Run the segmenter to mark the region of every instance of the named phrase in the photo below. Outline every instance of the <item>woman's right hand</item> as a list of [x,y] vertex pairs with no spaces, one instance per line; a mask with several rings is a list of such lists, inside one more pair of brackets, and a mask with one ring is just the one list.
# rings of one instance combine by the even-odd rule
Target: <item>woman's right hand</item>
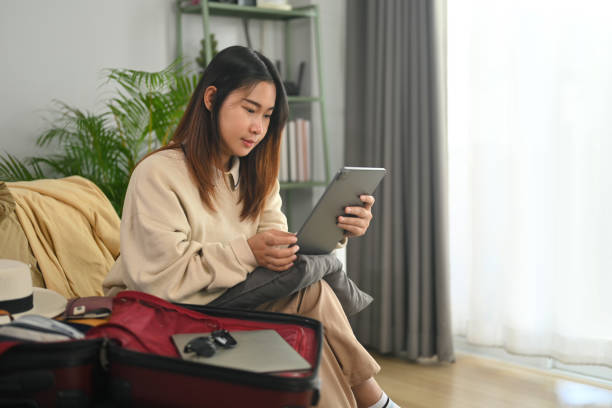
[[248,243],[256,259],[258,265],[279,272],[284,271],[290,268],[297,257],[296,253],[300,248],[296,245],[288,247],[284,247],[290,245],[297,243],[297,238],[295,234],[278,230],[266,230],[255,235],[247,240]]

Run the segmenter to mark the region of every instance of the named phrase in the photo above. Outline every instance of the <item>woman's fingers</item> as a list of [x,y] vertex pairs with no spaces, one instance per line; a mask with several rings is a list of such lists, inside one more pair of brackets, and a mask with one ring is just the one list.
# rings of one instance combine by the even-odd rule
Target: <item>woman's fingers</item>
[[338,226],[353,226],[365,228],[368,224],[368,220],[367,222],[364,218],[351,217],[341,216],[339,217],[338,218]]
[[279,258],[286,258],[290,257],[299,251],[299,246],[295,245],[287,248],[285,248],[267,247],[266,254],[268,257]]
[[292,264],[297,258],[297,256],[293,255],[292,256],[284,258],[280,258],[270,257],[266,259],[267,263],[274,266],[279,267],[283,267],[281,266]]
[[289,269],[297,258],[296,253],[299,249],[298,245],[294,245],[297,241],[295,234],[278,230],[268,230],[259,233],[249,239],[248,242],[255,257],[258,265],[276,271],[283,271]]
[[373,196],[369,195],[361,195],[360,200],[365,204],[362,206],[354,206],[346,207],[345,211],[347,215],[338,217],[338,227],[346,231],[345,235],[350,236],[361,236],[365,234],[372,218],[371,208],[375,200]]
[[364,206],[368,211],[372,207],[375,201],[375,199],[373,196],[369,195],[362,195],[361,194],[360,199],[364,204]]
[[369,225],[369,218],[348,217],[344,216],[340,216],[338,219],[338,227],[346,231],[348,236],[360,236],[365,234]]
[[264,232],[265,236],[265,241],[267,245],[272,246],[278,246],[294,244],[298,239],[294,233],[286,232],[278,230],[269,230]]
[[366,228],[359,226],[352,225],[348,224],[338,224],[338,226],[346,232],[345,235],[353,237],[358,236],[364,235],[366,231]]
[[346,207],[345,209],[345,213],[356,217],[362,218],[366,218],[370,219],[372,218],[371,207],[368,207],[352,206],[350,207]]
[[267,268],[272,270],[279,271],[283,271],[289,269],[297,258],[296,254],[299,249],[299,246],[295,245],[288,248],[284,248],[268,247],[266,253],[266,260]]
[[295,254],[299,251],[299,246],[296,245],[286,248],[268,247],[266,248],[265,255],[267,259],[289,259],[293,260],[296,256]]
[[345,210],[346,214],[347,214],[360,218],[366,218],[369,216],[371,216],[371,212],[367,209],[363,207],[359,207],[357,206],[355,207],[346,207]]

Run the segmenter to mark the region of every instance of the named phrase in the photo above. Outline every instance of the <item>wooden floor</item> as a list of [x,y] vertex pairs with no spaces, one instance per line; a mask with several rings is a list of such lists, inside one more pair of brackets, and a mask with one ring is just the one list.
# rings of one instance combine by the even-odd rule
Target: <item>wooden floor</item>
[[374,355],[382,368],[376,379],[388,395],[403,408],[417,407],[436,408],[513,408],[586,407],[591,408],[612,407],[612,388],[597,386],[538,370],[519,366],[469,354],[456,354],[457,361],[453,364],[443,364],[419,365],[392,358]]

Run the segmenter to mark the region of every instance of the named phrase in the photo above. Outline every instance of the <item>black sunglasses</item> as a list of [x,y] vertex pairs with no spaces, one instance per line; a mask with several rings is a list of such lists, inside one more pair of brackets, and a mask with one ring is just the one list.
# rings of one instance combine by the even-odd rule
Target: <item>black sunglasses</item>
[[217,345],[226,348],[231,348],[235,347],[237,343],[236,341],[226,329],[213,331],[209,336],[202,336],[194,338],[187,343],[184,348],[184,352],[194,353],[198,356],[211,357],[215,354]]

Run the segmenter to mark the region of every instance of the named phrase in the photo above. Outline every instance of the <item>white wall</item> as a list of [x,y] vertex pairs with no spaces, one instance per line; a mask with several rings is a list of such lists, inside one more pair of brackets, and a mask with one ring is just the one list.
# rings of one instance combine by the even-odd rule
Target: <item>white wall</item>
[[174,56],[174,20],[171,0],[107,0],[103,1],[83,0],[64,0],[54,1],[38,0],[18,1],[0,1],[0,54],[2,58],[0,65],[0,149],[22,157],[40,153],[35,149],[35,140],[45,127],[44,117],[52,106],[52,100],[57,99],[82,109],[93,109],[102,98],[101,79],[101,69],[115,67],[149,70],[158,70],[166,66]]

